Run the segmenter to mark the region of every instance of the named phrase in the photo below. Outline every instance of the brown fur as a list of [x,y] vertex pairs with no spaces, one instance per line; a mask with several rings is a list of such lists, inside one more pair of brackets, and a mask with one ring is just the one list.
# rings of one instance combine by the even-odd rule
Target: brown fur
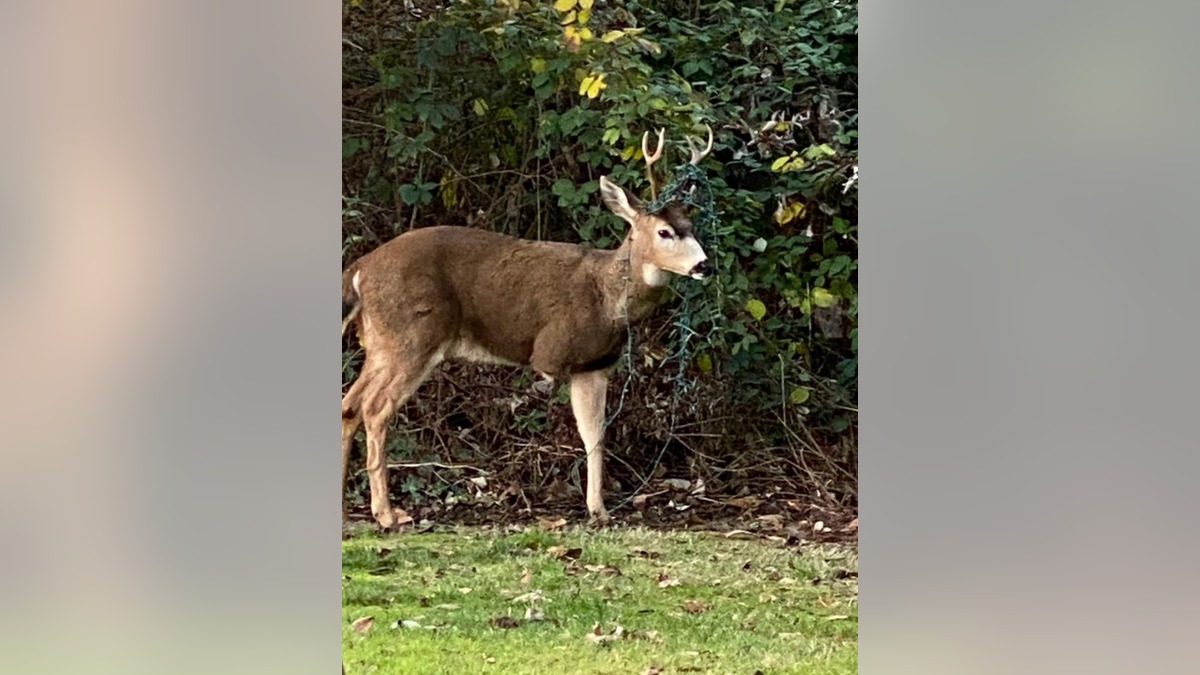
[[[647,283],[643,267],[686,273],[692,267],[654,243],[664,227],[682,237],[691,236],[691,224],[680,208],[667,208],[660,217],[643,214],[641,203],[620,188],[605,182],[605,203],[632,223],[629,236],[617,250],[593,250],[570,244],[528,241],[473,228],[442,226],[412,230],[377,248],[348,267],[343,276],[343,303],[355,309],[351,316],[367,354],[362,373],[343,399],[343,490],[346,478],[349,450],[360,424],[366,424],[373,513],[385,528],[403,521],[407,514],[389,507],[383,437],[395,409],[412,395],[432,369],[444,359],[528,365],[555,379],[571,378],[580,396],[600,403],[580,407],[589,418],[578,420],[582,429],[597,430],[603,417],[603,391],[607,370],[617,359],[625,343],[629,324],[644,318],[656,307],[660,289]],[[604,515],[599,488],[599,431],[588,431],[597,438],[587,450],[597,456],[589,480],[589,509],[595,516]]]

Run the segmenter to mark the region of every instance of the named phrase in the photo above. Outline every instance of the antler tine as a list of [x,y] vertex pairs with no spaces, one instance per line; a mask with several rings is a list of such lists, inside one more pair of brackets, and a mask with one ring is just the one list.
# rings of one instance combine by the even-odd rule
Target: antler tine
[[658,137],[657,147],[654,153],[650,153],[648,146],[649,135],[649,131],[644,132],[642,144],[643,157],[646,163],[647,178],[650,184],[652,200],[657,198],[657,188],[653,176],[652,165],[662,157],[665,129],[661,128],[657,131]]
[[707,130],[708,137],[707,146],[702,152],[693,141],[692,137],[688,135],[687,140],[691,154],[691,164],[696,165],[706,157],[712,150],[714,138],[712,128],[706,124],[705,126]]

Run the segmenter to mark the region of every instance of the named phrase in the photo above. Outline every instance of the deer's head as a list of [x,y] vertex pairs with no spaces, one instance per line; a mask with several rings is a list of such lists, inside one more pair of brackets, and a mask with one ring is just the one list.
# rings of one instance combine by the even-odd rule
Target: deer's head
[[[649,285],[658,286],[666,284],[668,272],[701,280],[715,271],[697,238],[684,204],[678,201],[671,201],[653,213],[648,213],[645,204],[629,191],[602,176],[599,181],[602,200],[609,209],[631,225],[629,240],[633,257],[640,262],[643,269],[638,270]],[[659,129],[657,150],[652,154],[648,147],[648,132],[644,135],[642,144],[652,195],[657,192],[651,166],[662,156],[663,131]],[[712,149],[712,133],[710,128],[707,147],[702,151],[688,138],[692,164],[698,164]]]

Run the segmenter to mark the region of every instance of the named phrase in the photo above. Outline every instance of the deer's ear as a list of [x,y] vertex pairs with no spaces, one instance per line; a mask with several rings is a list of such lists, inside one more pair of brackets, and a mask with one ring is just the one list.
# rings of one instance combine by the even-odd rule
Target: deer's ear
[[634,224],[636,216],[642,211],[644,205],[637,197],[620,186],[608,180],[607,176],[600,176],[599,183],[601,196],[604,203],[613,213],[630,223]]

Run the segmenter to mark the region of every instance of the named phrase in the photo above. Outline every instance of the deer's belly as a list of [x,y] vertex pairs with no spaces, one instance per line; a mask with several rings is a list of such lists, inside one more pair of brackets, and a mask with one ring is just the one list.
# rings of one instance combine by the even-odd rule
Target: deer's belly
[[447,346],[445,352],[445,359],[475,363],[516,366],[523,365],[515,361],[500,356],[473,340],[461,338],[452,341]]

